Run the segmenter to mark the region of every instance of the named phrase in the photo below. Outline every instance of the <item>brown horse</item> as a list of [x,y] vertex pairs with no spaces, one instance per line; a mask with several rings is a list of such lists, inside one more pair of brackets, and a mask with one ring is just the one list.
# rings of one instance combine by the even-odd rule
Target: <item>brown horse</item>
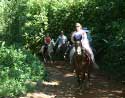
[[73,56],[73,65],[75,70],[78,83],[80,87],[82,87],[84,82],[84,87],[85,85],[88,89],[89,84],[88,86],[90,78],[91,63],[91,60],[89,55],[86,50],[82,48],[81,41],[76,41],[75,44],[75,52]]

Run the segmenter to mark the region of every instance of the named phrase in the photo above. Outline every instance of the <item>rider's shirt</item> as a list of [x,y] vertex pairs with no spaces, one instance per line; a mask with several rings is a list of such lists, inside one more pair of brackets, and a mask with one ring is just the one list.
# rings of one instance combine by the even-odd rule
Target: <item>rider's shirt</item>
[[66,43],[67,39],[67,37],[65,35],[61,36],[62,35],[58,36],[57,41],[58,45],[61,45]]
[[81,41],[82,39],[82,33],[80,32],[74,32],[73,36],[73,40],[76,41]]
[[46,37],[45,40],[45,44],[50,44],[51,40],[51,38],[50,37]]
[[[89,41],[88,41],[86,32],[83,30],[78,31],[80,32],[74,32],[72,36],[73,38],[73,42],[74,40],[75,42],[74,37],[77,38],[79,38],[76,40],[80,40],[79,39],[80,38],[82,45],[82,47],[87,48],[89,48]],[[82,36],[82,38],[79,37]]]

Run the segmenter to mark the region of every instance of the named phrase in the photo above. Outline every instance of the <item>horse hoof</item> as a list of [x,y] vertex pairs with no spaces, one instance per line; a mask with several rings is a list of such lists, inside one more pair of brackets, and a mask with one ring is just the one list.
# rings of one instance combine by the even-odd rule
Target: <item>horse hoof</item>
[[89,83],[87,83],[86,86],[87,89],[89,89]]

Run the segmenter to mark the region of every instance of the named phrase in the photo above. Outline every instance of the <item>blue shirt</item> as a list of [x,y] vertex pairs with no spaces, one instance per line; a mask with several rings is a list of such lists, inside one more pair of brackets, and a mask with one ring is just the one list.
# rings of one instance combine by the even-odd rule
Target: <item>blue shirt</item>
[[65,35],[61,36],[62,35],[58,36],[56,43],[58,43],[60,45],[65,44],[67,40],[67,37]]

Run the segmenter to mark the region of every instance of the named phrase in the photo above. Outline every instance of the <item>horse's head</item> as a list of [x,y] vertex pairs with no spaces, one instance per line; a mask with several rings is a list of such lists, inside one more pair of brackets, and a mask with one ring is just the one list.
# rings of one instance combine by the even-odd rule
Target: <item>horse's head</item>
[[52,39],[50,43],[50,46],[54,47],[55,45],[54,39]]
[[70,45],[70,41],[67,41],[66,44],[66,46],[69,46]]
[[81,41],[75,41],[75,53],[78,55],[82,55],[83,51]]
[[54,51],[55,43],[53,39],[52,39],[49,45],[48,46],[48,52],[51,53]]

